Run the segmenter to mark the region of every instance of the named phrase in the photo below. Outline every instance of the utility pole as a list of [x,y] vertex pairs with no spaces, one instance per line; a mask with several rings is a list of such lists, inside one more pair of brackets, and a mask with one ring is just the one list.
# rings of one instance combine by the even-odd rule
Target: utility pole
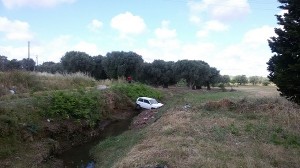
[[36,55],[36,62],[35,71],[37,71],[38,63],[38,55]]
[[38,67],[38,55],[36,55],[36,64]]
[[30,41],[28,41],[28,59],[30,59]]

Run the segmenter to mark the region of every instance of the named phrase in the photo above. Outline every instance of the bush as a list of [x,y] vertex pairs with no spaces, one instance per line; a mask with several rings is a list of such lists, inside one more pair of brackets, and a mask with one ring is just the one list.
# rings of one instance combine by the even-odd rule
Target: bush
[[220,83],[218,87],[224,92],[226,91],[225,84],[224,83]]
[[269,81],[265,81],[261,84],[263,84],[263,86],[267,86],[271,83]]
[[73,118],[74,119],[85,119],[89,121],[93,126],[96,122],[102,118],[101,103],[102,101],[100,93],[94,90],[90,91],[86,91],[82,89],[79,89],[74,91],[56,91],[50,94],[46,99],[44,97],[44,102],[49,104],[41,104],[43,111],[43,115],[47,117],[61,117],[65,119]]
[[186,87],[187,85],[186,79],[181,79],[177,82],[176,86],[179,87]]
[[133,101],[135,101],[137,98],[142,96],[156,98],[156,99],[160,99],[162,98],[162,94],[158,91],[146,85],[142,84],[117,84],[112,86],[112,89],[116,91],[126,95],[128,97]]

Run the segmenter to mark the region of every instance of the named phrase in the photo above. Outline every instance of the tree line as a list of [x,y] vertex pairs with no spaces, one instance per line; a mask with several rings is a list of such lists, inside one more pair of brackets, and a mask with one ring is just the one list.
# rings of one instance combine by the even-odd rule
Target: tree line
[[254,85],[261,84],[264,79],[261,77],[255,76],[248,78],[244,75],[240,75],[230,78],[230,75],[220,75],[220,71],[216,68],[201,60],[180,60],[176,62],[160,60],[155,60],[151,63],[144,62],[141,56],[133,52],[115,51],[107,53],[106,56],[99,55],[97,56],[91,56],[84,52],[74,51],[69,51],[62,57],[60,63],[49,62],[45,62],[41,65],[35,66],[35,62],[31,59],[24,59],[20,61],[14,59],[9,61],[5,56],[1,56],[1,71],[14,70],[12,69],[23,70],[53,73],[73,73],[80,72],[91,75],[93,77],[98,80],[107,79],[114,79],[131,77],[133,79],[140,82],[155,86],[162,86],[166,89],[169,85],[173,85],[183,80],[188,87],[192,89],[201,89],[203,86],[209,89],[213,86],[220,83],[227,84],[231,83],[236,84],[243,85],[250,82]]
[[23,58],[25,59],[19,60],[16,59],[8,60],[6,56],[1,56],[0,54],[0,71],[4,71],[17,70],[24,70],[31,71],[35,70],[35,62],[34,60],[29,58],[30,59]]

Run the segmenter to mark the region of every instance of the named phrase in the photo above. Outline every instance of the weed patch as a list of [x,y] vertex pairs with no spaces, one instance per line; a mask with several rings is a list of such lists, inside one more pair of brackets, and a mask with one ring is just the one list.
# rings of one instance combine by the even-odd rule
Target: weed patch
[[272,143],[276,145],[283,145],[285,147],[299,148],[300,146],[300,136],[298,135],[293,134],[288,132],[289,131],[284,130],[280,127],[277,128],[272,131],[270,140],[271,142]]
[[127,96],[133,101],[135,101],[138,97],[142,97],[142,96],[146,97],[150,97],[158,99],[161,99],[163,96],[161,92],[143,84],[117,84],[112,86],[112,89],[123,94]]
[[80,89],[72,91],[57,91],[50,93],[49,97],[39,98],[39,100],[44,99],[40,104],[41,112],[43,116],[53,118],[53,117],[58,118],[67,119],[71,118],[76,119],[87,119],[92,126],[96,124],[96,122],[103,118],[102,113],[103,115],[102,106],[101,104],[102,100],[100,92],[95,90],[87,91]]

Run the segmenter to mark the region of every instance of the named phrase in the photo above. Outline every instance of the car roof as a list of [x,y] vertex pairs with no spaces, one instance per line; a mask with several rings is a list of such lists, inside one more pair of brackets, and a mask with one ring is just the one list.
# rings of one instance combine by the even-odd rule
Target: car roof
[[140,98],[148,100],[153,100],[155,98],[143,97],[138,97]]

